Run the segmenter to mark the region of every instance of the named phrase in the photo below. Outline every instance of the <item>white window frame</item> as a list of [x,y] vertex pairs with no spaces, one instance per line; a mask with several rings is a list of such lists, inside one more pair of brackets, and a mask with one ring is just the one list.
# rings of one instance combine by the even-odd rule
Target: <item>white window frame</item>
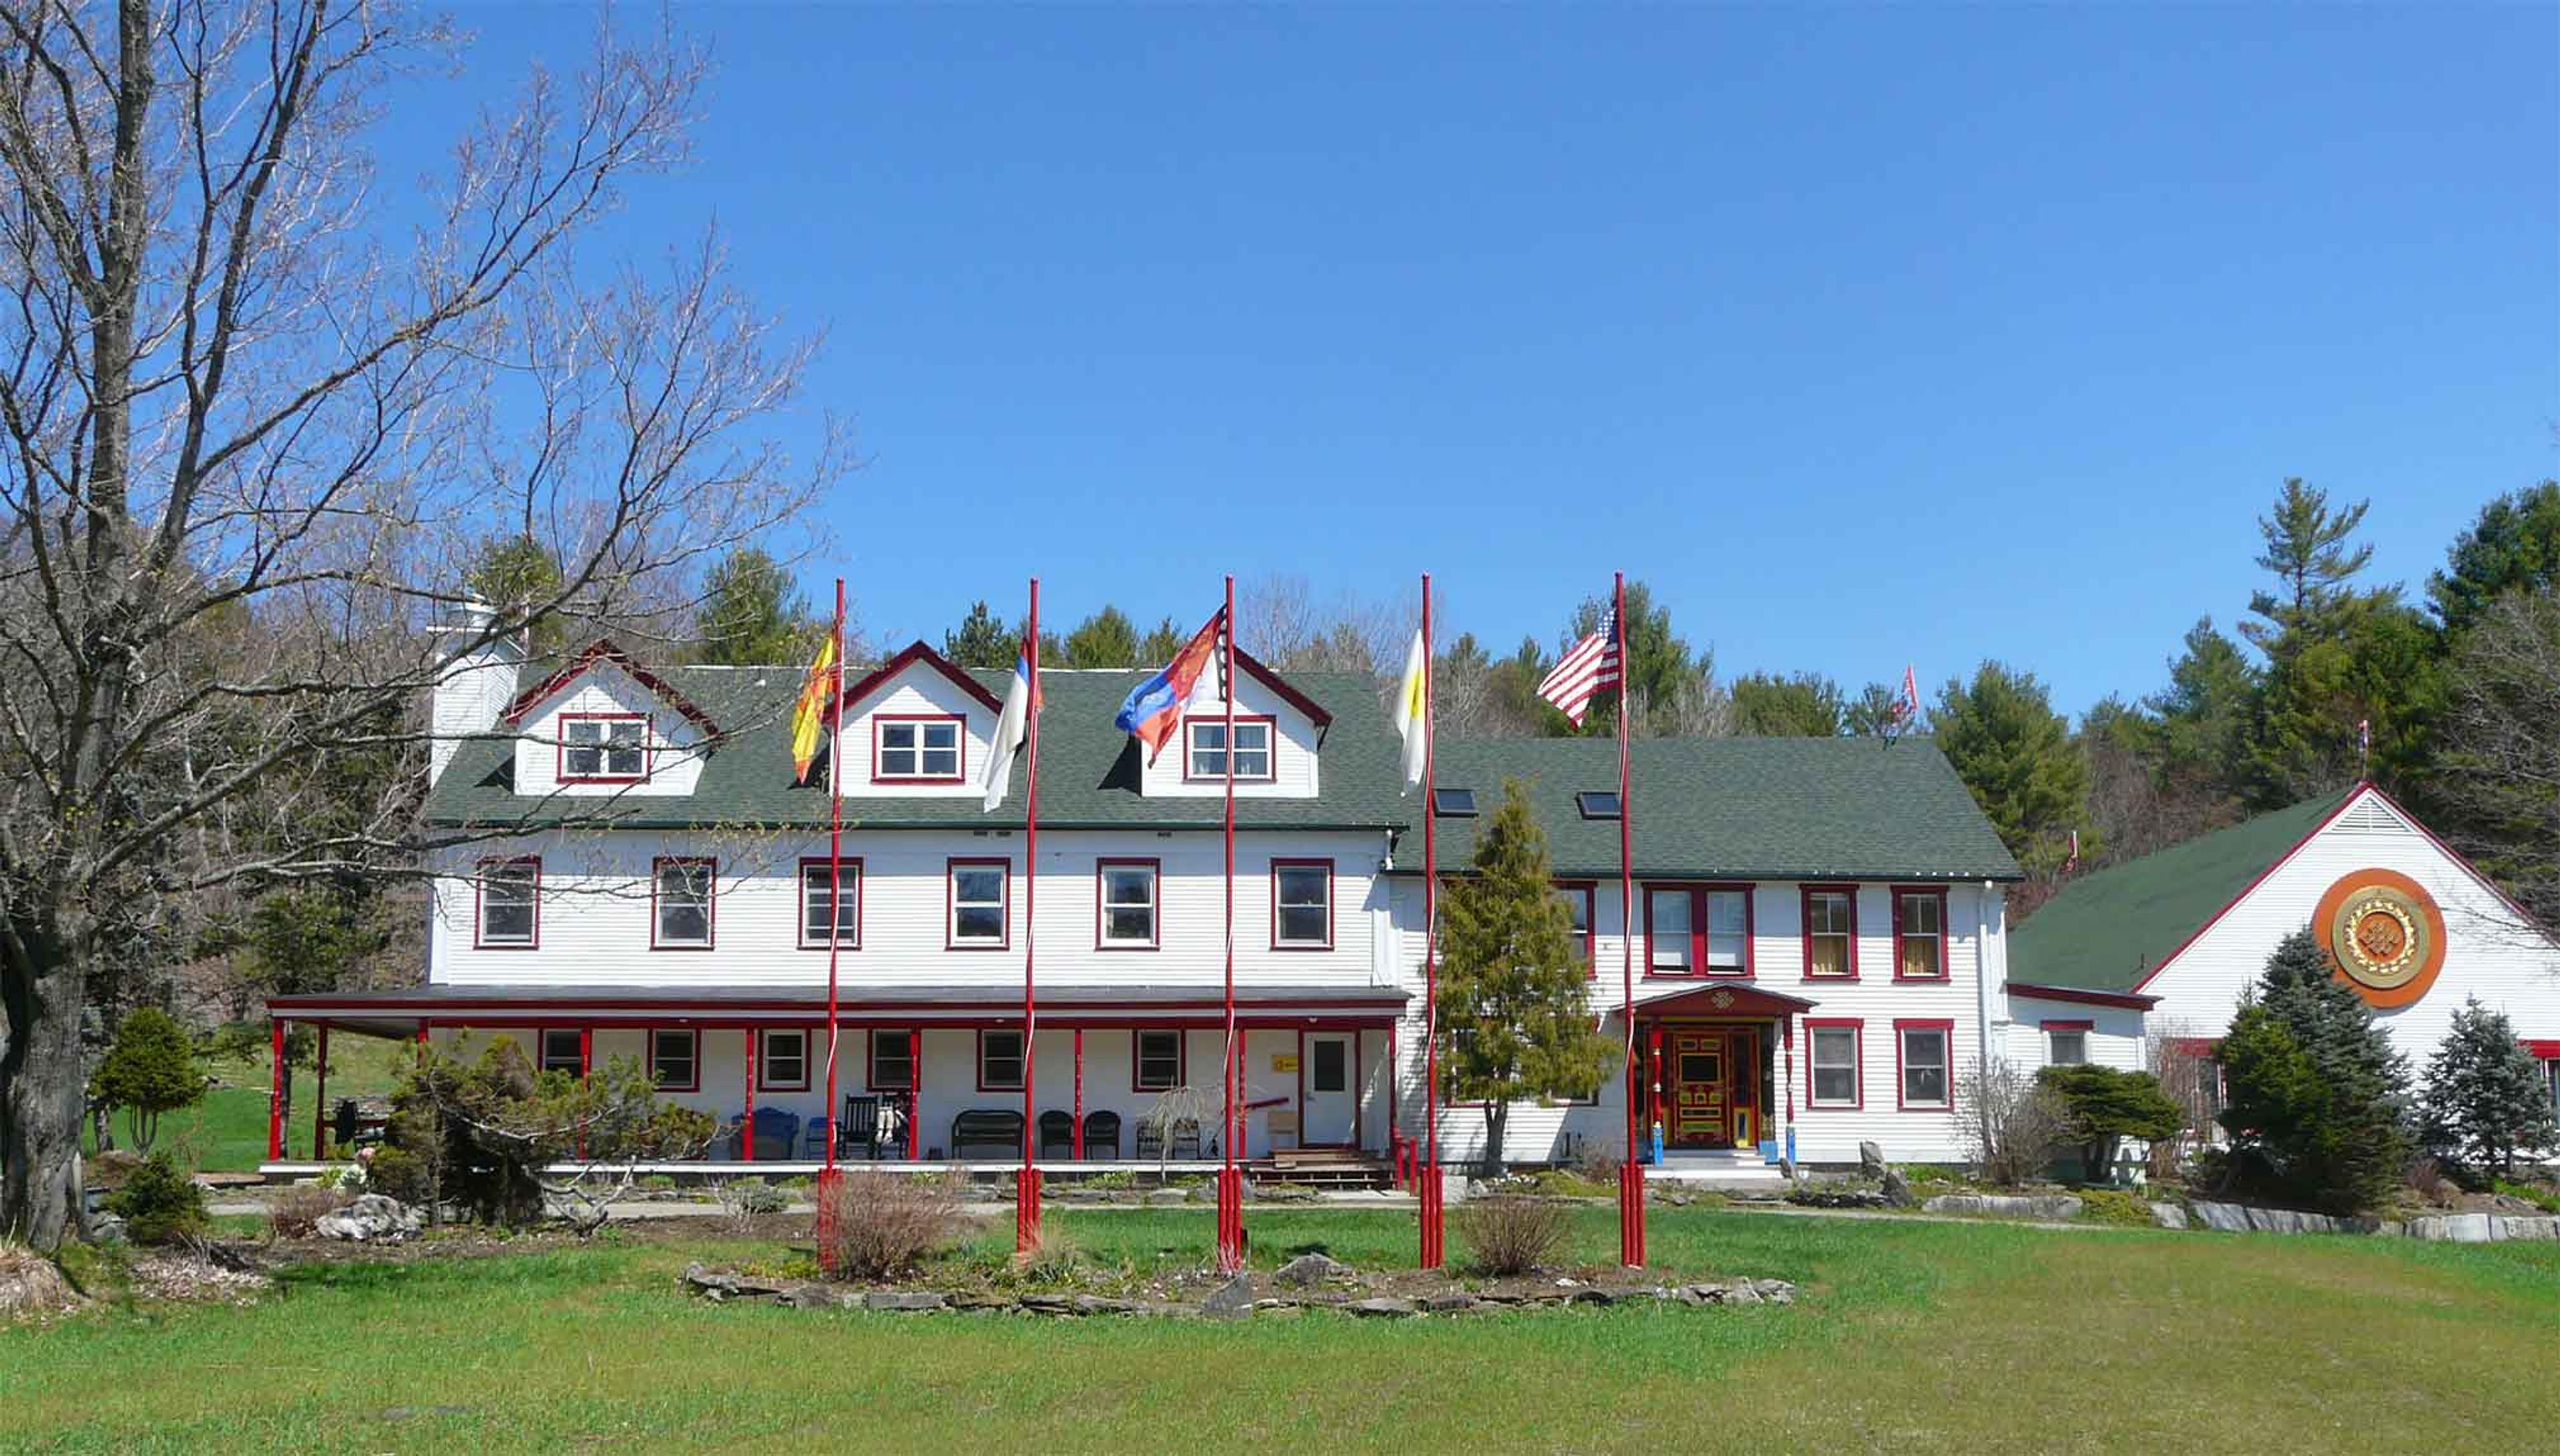
[[[1691,963],[1696,891],[1687,887],[1647,889],[1647,971],[1687,975],[1697,969]],[[1677,906],[1678,928],[1666,923],[1664,907]]]
[[[832,943],[848,950],[861,948],[862,878],[865,862],[855,857],[841,861],[835,890],[831,891],[826,885],[830,860],[804,860],[800,867],[799,903],[799,945],[803,948],[826,949],[830,945],[825,929],[831,929],[838,938]],[[832,898],[833,923],[814,935],[811,930],[822,923],[815,913],[828,898]],[[848,910],[852,924],[847,928]]]
[[[758,1090],[781,1092],[808,1091],[811,1085],[811,1038],[808,1029],[799,1027],[777,1028],[758,1028],[757,1066]],[[783,1060],[795,1061],[799,1075],[788,1078],[777,1076],[774,1071],[776,1063]],[[796,1042],[797,1050],[786,1058],[776,1054],[775,1044],[780,1038]]]
[[[574,1028],[547,1028],[538,1031],[538,1050],[537,1070],[546,1072],[557,1070],[584,1073],[584,1053],[581,1031]],[[555,1052],[555,1038],[564,1039],[564,1051]]]
[[[1707,974],[1748,974],[1752,966],[1750,936],[1751,924],[1749,890],[1736,889],[1709,889],[1700,891],[1696,913],[1702,914],[1704,922],[1699,938],[1704,947],[1704,965],[1700,968]],[[1718,929],[1717,910],[1719,903],[1729,903],[1733,910],[1733,922],[1729,929]],[[1730,959],[1725,959],[1728,944]]]
[[[560,746],[559,777],[562,783],[595,782],[643,782],[649,777],[651,740],[650,724],[644,716],[592,715],[563,715],[560,721]],[[592,762],[582,770],[576,763],[580,754],[592,755]],[[628,755],[628,766],[616,766],[615,759]]]
[[[1862,1028],[1851,1026],[1808,1027],[1808,1107],[1823,1109],[1855,1109],[1862,1106]],[[1822,1055],[1826,1039],[1847,1038],[1848,1055],[1845,1068],[1849,1076],[1850,1090],[1846,1097],[1827,1097],[1821,1094],[1823,1074],[1827,1067]],[[1836,1058],[1828,1069],[1836,1072],[1842,1069]]]
[[[956,783],[962,781],[965,770],[965,723],[960,717],[918,717],[875,720],[874,781],[895,783]],[[952,758],[948,772],[932,771],[928,766],[928,755],[947,752]],[[951,741],[944,745],[931,740],[946,730]],[[905,736],[907,742],[892,742],[892,736]],[[893,768],[893,761],[904,764]]]
[[[1097,862],[1097,949],[1155,949],[1160,944],[1160,919],[1161,865],[1156,860],[1104,858]],[[1113,889],[1114,877],[1143,877],[1145,898],[1138,900],[1114,899]],[[1144,913],[1144,933],[1132,935],[1115,933],[1115,916],[1123,914]]]
[[[700,1031],[689,1028],[652,1028],[647,1035],[648,1071],[653,1084],[666,1090],[681,1091],[699,1090],[702,1083],[702,1045]],[[660,1078],[661,1046],[672,1039],[680,1039],[688,1049],[685,1058],[691,1077],[682,1081]]]
[[[2060,1066],[2088,1064],[2090,1031],[2082,1028],[2043,1028],[2047,1066]],[[2067,1060],[2060,1054],[2066,1039],[2077,1048],[2077,1055]]]
[[[483,861],[478,868],[475,913],[475,948],[516,949],[539,949],[542,864],[538,857]],[[494,935],[490,929],[490,910],[522,908],[525,912],[525,931],[521,934]],[[506,886],[509,893],[502,897],[491,892]],[[521,898],[513,894],[514,888],[522,886]]]
[[[1907,1110],[1950,1110],[1953,1104],[1953,1037],[1951,1028],[1941,1026],[1897,1028],[1897,1107]],[[1931,1065],[1939,1072],[1942,1092],[1934,1098],[1913,1096],[1910,1076],[1915,1069],[1924,1069]],[[1935,1039],[1940,1055],[1935,1063],[1917,1063],[1910,1052],[1914,1039]]]
[[[710,950],[715,947],[718,864],[708,857],[662,857],[652,865],[651,945],[652,950]],[[693,878],[700,877],[700,911],[703,919],[700,939],[668,933],[668,914],[697,907],[691,901]]]
[[[985,949],[1006,949],[1010,943],[1010,863],[996,860],[972,860],[963,858],[949,863],[946,873],[948,910],[946,924],[947,943],[952,948]],[[984,910],[991,907],[998,913],[999,928],[995,936],[963,935],[960,929],[963,909]],[[993,899],[962,899],[963,876],[972,873],[991,874],[997,878],[998,893]]]
[[[1020,1029],[987,1028],[980,1030],[977,1041],[977,1090],[982,1091],[1019,1091],[1024,1087],[1028,1048]],[[1014,1072],[1011,1081],[991,1079],[988,1074],[990,1043],[1000,1038],[1011,1038],[1016,1051],[1013,1058]]]
[[[1268,717],[1238,717],[1234,723],[1237,768],[1233,781],[1240,783],[1273,782],[1276,778],[1276,724]],[[1186,720],[1186,777],[1193,781],[1221,781],[1224,776],[1226,720],[1222,717],[1205,717]],[[1260,771],[1248,771],[1258,755]],[[1211,756],[1219,761],[1216,767],[1205,766]],[[1214,734],[1213,742],[1202,742],[1205,734]],[[1259,748],[1252,744],[1257,736],[1261,740]]]
[[[1171,1090],[1182,1085],[1185,1061],[1184,1032],[1174,1029],[1138,1029],[1133,1035],[1132,1088],[1139,1092],[1159,1092]],[[1170,1061],[1170,1074],[1161,1081],[1151,1081],[1147,1074],[1150,1057],[1147,1048],[1149,1038],[1169,1039],[1171,1047],[1170,1053],[1154,1059]]]
[[[1333,948],[1336,928],[1333,902],[1335,870],[1331,861],[1278,861],[1271,867],[1272,887],[1271,942],[1274,949],[1308,950]],[[1323,892],[1320,902],[1290,901],[1283,898],[1285,883],[1291,874],[1322,874]],[[1291,936],[1284,933],[1289,910],[1321,909],[1324,917],[1324,933],[1321,939]]]

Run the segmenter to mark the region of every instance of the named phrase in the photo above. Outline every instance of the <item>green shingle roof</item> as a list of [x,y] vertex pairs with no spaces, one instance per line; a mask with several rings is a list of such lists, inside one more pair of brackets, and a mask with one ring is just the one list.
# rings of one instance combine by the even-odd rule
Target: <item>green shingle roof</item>
[[[606,808],[584,799],[540,803],[514,795],[508,777],[512,740],[497,738],[465,742],[427,800],[430,822],[487,826],[557,818],[564,809],[626,829],[668,829],[721,825],[824,826],[830,813],[826,787],[793,784],[787,721],[802,678],[799,669],[668,668],[659,675],[702,707],[725,734],[706,759],[695,792],[684,797],[624,795]],[[1040,812],[1043,827],[1215,827],[1222,823],[1222,798],[1144,796],[1139,792],[1139,745],[1111,720],[1144,671],[1050,671],[1042,673]],[[1393,829],[1405,823],[1410,811],[1398,795],[1398,745],[1374,680],[1360,673],[1291,674],[1289,684],[1335,716],[1320,745],[1320,797],[1309,799],[1238,798],[1237,824],[1257,827]],[[967,827],[1000,829],[1024,824],[1027,763],[1018,756],[1012,792],[999,811],[984,814],[976,797],[847,798],[844,810],[847,828]],[[1002,698],[1011,671],[975,670],[968,675]]]
[[[2021,873],[1944,757],[1927,738],[1905,738],[1888,746],[1874,738],[1653,738],[1632,744],[1630,769],[1635,806],[1632,863],[1638,876],[1668,879],[2018,880]],[[1473,789],[1481,817],[1497,809],[1506,776],[1523,779],[1559,876],[1613,878],[1620,872],[1619,822],[1583,818],[1575,795],[1618,788],[1616,744],[1605,737],[1443,742],[1435,766],[1439,787]],[[1441,818],[1439,852],[1442,865],[1464,865],[1472,854],[1475,830],[1485,819]],[[1418,847],[1407,845],[1396,853],[1398,871],[1419,871]]]
[[[1636,871],[1657,878],[2017,880],[2021,875],[1944,758],[1927,739],[1723,738],[1644,740],[1634,745]],[[582,825],[664,830],[716,827],[823,827],[830,807],[824,787],[792,784],[787,719],[802,676],[796,668],[685,667],[658,674],[718,723],[723,733],[691,795],[536,800],[512,791],[512,740],[501,734],[464,742],[426,801],[430,823],[485,828],[542,828],[573,813]],[[1222,821],[1222,800],[1208,796],[1148,798],[1139,793],[1138,746],[1111,722],[1123,698],[1147,674],[1135,671],[1044,672],[1040,804],[1043,827],[1213,829]],[[1402,793],[1397,740],[1375,680],[1362,674],[1292,673],[1288,684],[1333,715],[1320,746],[1319,798],[1239,798],[1236,818],[1242,827],[1397,832],[1396,870],[1418,873],[1420,793]],[[1526,780],[1561,875],[1602,877],[1618,873],[1617,822],[1581,819],[1573,795],[1617,787],[1615,742],[1581,738],[1443,741],[1438,748],[1440,785],[1474,788],[1484,814],[1496,808],[1506,775]],[[1014,788],[1001,811],[983,815],[976,797],[847,798],[847,828],[1021,827],[1026,766],[1018,758]],[[1442,864],[1465,864],[1479,819],[1440,819]],[[1011,673],[974,670],[973,679],[1001,695]]]
[[2012,982],[2103,991],[2130,991],[2339,808],[2355,790],[2350,789],[2269,813],[2074,881],[2011,931],[2007,971]]

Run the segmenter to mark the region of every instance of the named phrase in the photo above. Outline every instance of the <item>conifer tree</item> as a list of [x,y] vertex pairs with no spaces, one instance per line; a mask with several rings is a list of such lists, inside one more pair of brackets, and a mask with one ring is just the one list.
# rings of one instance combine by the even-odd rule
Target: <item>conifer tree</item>
[[1004,669],[1012,667],[1021,651],[1021,635],[1007,628],[993,613],[988,603],[982,599],[975,602],[961,624],[944,635],[943,655],[961,668]]
[[1117,607],[1107,604],[1072,629],[1063,640],[1063,667],[1082,669],[1124,669],[1139,666],[1140,635],[1131,619]]
[[[1943,688],[1931,725],[1939,747],[2017,861],[2032,875],[2050,875],[2067,860],[2071,832],[2092,829],[2087,803],[2090,774],[2086,756],[2070,736],[2065,720],[2051,708],[2047,689],[2035,676],[1991,660],[1981,665],[1970,683],[1951,679]],[[2095,843],[2083,843],[2083,854],[2095,853]]]
[[2542,1151],[2560,1144],[2560,1123],[2540,1065],[2516,1038],[2510,1020],[2470,998],[2454,1017],[2449,1034],[2430,1058],[2424,1092],[2421,1136],[2426,1145],[2447,1158],[2480,1170],[2511,1175],[2518,1154]]
[[708,574],[696,619],[696,638],[691,655],[695,662],[724,665],[791,665],[805,662],[824,635],[824,625],[813,618],[808,601],[784,566],[759,547],[737,547],[716,565]]
[[2271,956],[2251,1004],[2245,1005],[2220,1050],[2228,1096],[2220,1121],[2232,1133],[2228,1170],[2242,1187],[2342,1212],[2374,1207],[2404,1178],[2412,1147],[2405,1116],[2407,1066],[2358,995],[2338,980],[2326,953],[2308,926],[2289,935]]
[[1487,1106],[1487,1133],[1482,1162],[1489,1174],[1499,1171],[1510,1106],[1513,1100],[1593,1095],[1605,1075],[1613,1045],[1594,1028],[1588,1001],[1589,972],[1572,939],[1570,910],[1555,890],[1546,840],[1519,779],[1506,779],[1501,807],[1483,823],[1473,859],[1473,875],[1449,880],[1439,897],[1441,959],[1437,1002],[1444,1097],[1453,1102],[1481,1101]]

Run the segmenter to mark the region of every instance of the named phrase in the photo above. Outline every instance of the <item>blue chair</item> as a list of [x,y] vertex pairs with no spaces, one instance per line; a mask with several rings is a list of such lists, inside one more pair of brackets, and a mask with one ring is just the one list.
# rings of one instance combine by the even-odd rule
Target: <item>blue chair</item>
[[804,1124],[801,1155],[804,1160],[821,1161],[826,1157],[827,1141],[832,1131],[832,1120],[823,1115],[810,1117]]
[[[781,1108],[762,1107],[755,1110],[752,1121],[756,1161],[783,1161],[792,1158],[797,1147],[802,1120],[799,1115]],[[742,1136],[732,1143],[733,1156],[743,1159],[745,1149]]]

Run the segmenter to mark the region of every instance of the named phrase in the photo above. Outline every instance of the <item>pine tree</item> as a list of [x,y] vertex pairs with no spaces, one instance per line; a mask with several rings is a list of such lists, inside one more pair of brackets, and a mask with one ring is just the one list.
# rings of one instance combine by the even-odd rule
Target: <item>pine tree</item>
[[[1746,735],[1832,737],[1843,731],[1846,707],[1839,684],[1819,672],[1788,675],[1753,673],[1734,679],[1730,685],[1736,731]],[[1895,696],[1886,688],[1888,704]]]
[[1172,616],[1166,615],[1140,641],[1137,653],[1137,664],[1143,667],[1161,666],[1171,661],[1187,641],[1187,635]]
[[2448,566],[2431,577],[2427,594],[2445,631],[2456,637],[2469,630],[2498,599],[2512,591],[2546,589],[2560,581],[2560,482],[2545,480],[2532,487],[2493,499],[2448,551]]
[[2345,1212],[2372,1207],[2386,1199],[2403,1179],[2413,1147],[2405,1120],[2407,1066],[2360,997],[2338,979],[2326,953],[2308,926],[2289,935],[2271,956],[2251,1004],[2245,1006],[2220,1051],[2229,1096],[2221,1121],[2233,1133],[2232,1170],[2240,1182],[2263,1192]]
[[1483,1101],[1487,1107],[1486,1171],[1499,1172],[1511,1101],[1518,1099],[1590,1096],[1604,1079],[1613,1045],[1594,1029],[1588,1004],[1588,967],[1573,945],[1570,911],[1555,891],[1545,836],[1518,779],[1506,779],[1501,807],[1483,823],[1473,859],[1473,876],[1450,879],[1439,897],[1441,959],[1437,1002],[1443,1092],[1448,1101]]
[[2442,1155],[2475,1168],[2511,1175],[2517,1154],[2546,1150],[2560,1144],[2560,1122],[2539,1064],[2517,1040],[2510,1020],[2471,999],[2455,1014],[2449,1034],[2430,1058],[2424,1093],[2421,1136],[2428,1146]]
[[1022,635],[1010,629],[995,617],[988,603],[982,599],[975,602],[961,624],[944,635],[943,655],[956,665],[964,668],[1007,669],[1012,667],[1021,651]]
[[[2072,739],[2065,720],[2051,709],[2047,689],[2032,675],[1987,660],[1969,684],[1953,679],[1944,686],[1932,723],[1936,742],[2013,856],[2031,875],[2050,876],[2067,859],[2071,832],[2091,828],[2088,809],[2089,763]],[[2096,853],[2095,843],[2083,843],[2083,854]]]
[[1063,667],[1082,669],[1124,669],[1139,666],[1140,637],[1132,620],[1117,607],[1107,604],[1070,631],[1063,640]]
[[741,546],[722,559],[708,574],[697,616],[692,661],[725,665],[789,665],[806,662],[825,632],[812,617],[807,599],[781,564],[759,548]]
[[195,1066],[192,1046],[180,1025],[164,1011],[146,1007],[129,1015],[118,1029],[111,1051],[92,1077],[91,1094],[107,1106],[123,1108],[136,1149],[149,1152],[161,1114],[194,1104],[205,1094],[204,1079]]

